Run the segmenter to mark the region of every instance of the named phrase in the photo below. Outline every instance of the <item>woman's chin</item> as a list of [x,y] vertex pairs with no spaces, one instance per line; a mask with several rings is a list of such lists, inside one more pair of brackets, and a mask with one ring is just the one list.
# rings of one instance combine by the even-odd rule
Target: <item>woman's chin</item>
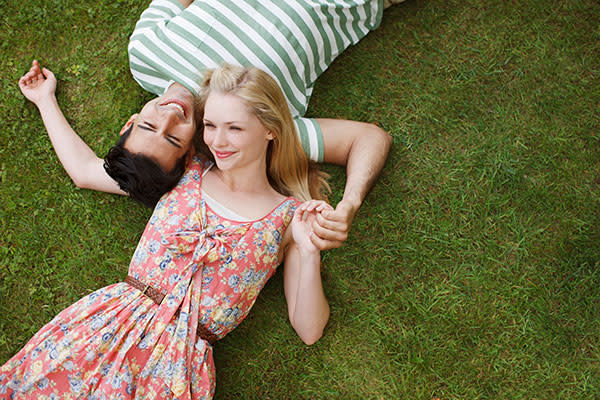
[[233,164],[235,163],[228,162],[230,161],[226,159],[224,160],[217,157],[215,157],[215,163],[219,170],[223,171],[227,171],[233,169],[234,165]]

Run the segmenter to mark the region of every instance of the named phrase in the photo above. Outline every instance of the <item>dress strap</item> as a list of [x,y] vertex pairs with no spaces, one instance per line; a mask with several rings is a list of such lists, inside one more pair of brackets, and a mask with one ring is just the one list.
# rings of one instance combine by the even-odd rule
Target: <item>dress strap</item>
[[211,161],[210,160],[210,164],[204,169],[202,173],[202,177],[204,177],[215,164]]

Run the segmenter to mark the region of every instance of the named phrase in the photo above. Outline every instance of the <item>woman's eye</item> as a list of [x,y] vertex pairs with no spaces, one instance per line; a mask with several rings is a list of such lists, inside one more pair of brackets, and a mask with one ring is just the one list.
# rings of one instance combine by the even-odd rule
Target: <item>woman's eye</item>
[[239,131],[243,130],[239,127],[235,126],[231,126],[230,129],[238,131]]

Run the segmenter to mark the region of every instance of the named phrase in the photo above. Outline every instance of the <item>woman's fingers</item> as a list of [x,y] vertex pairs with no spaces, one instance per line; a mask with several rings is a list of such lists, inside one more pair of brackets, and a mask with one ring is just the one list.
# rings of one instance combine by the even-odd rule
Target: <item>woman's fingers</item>
[[310,200],[303,203],[299,206],[298,210],[302,212],[303,220],[307,219],[310,213],[314,213],[318,214],[324,211],[333,210],[333,209],[327,202],[320,200]]
[[307,211],[311,211],[315,210],[320,211],[327,209],[333,209],[329,204],[324,201],[320,200],[308,200],[300,205],[300,209],[301,208]]

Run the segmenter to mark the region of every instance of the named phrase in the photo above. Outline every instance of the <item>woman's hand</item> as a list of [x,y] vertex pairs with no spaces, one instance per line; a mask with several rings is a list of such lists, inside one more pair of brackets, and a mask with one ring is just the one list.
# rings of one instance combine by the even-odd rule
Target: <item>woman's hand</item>
[[295,212],[290,228],[285,235],[291,234],[294,242],[287,248],[284,263],[284,287],[290,321],[294,329],[305,344],[309,345],[316,342],[322,335],[330,313],[329,306],[323,290],[320,267],[320,250],[312,243],[311,236],[315,234],[312,229],[312,225],[318,214],[333,208],[324,201],[310,200],[300,205]]
[[41,68],[37,60],[34,60],[29,71],[20,78],[18,83],[21,91],[25,97],[39,107],[41,102],[46,99],[53,97],[55,93],[57,81],[53,73],[46,68]]
[[311,238],[315,234],[313,230],[313,224],[316,220],[318,214],[324,211],[330,211],[334,209],[326,202],[319,200],[310,200],[301,204],[295,211],[291,226],[293,238],[300,251],[305,252],[317,253],[320,251]]

